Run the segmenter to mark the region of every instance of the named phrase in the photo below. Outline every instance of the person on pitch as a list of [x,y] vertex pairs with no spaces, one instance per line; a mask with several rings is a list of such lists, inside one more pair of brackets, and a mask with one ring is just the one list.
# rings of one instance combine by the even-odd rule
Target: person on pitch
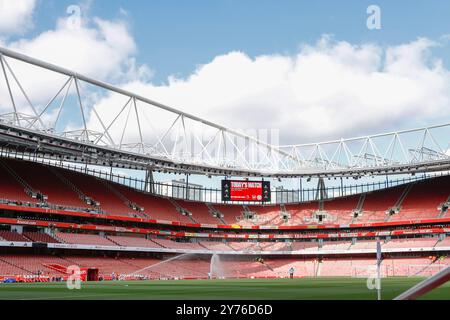
[[293,279],[295,271],[295,268],[293,267],[292,266],[289,270],[289,276],[292,280]]

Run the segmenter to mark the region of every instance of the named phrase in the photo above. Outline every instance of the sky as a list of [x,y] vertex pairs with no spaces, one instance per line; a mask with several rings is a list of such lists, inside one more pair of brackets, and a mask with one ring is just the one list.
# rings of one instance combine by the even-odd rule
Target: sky
[[[281,144],[304,143],[444,122],[449,115],[449,77],[450,3],[446,1],[313,1],[235,1],[231,0],[213,1],[122,1],[116,0],[102,1],[24,0],[16,1],[0,0],[0,39],[2,45],[38,58],[61,65],[142,94],[150,98],[225,125],[242,129],[276,129],[281,131]],[[367,28],[368,6],[374,4],[380,8],[381,28],[373,30]],[[74,16],[73,5],[79,7],[81,22],[80,30],[71,29],[66,26]],[[348,123],[349,113],[355,120]],[[240,113],[239,120],[235,116],[234,110]]]
[[[56,0],[0,0],[0,45],[122,87],[149,98],[235,129],[267,129],[279,131],[279,144],[315,142],[444,123],[448,122],[450,115],[450,1],[408,1],[354,0],[342,1],[194,0],[190,1],[160,0],[145,1],[95,0],[74,1]],[[38,106],[43,104],[49,93],[57,87],[57,81],[51,77],[39,82],[28,72],[25,82]],[[120,108],[123,103],[114,96],[92,95],[90,102],[103,118],[111,117],[111,108]],[[367,11],[370,4],[380,8],[380,29],[368,29],[367,21],[373,13]],[[0,86],[0,111],[6,106],[7,94]],[[66,128],[73,128],[80,124],[71,122],[72,117],[69,113],[62,124]],[[88,122],[93,126],[99,126],[90,112]],[[160,123],[171,120],[161,118]]]
[[[382,45],[394,45],[413,41],[420,37],[436,40],[450,32],[448,17],[450,13],[450,3],[446,1],[379,1],[349,0],[344,2],[319,0],[314,2],[297,0],[284,1],[251,0],[241,1],[237,0],[213,1],[201,0],[185,1],[163,0],[141,1],[99,0],[81,3],[88,7],[83,13],[92,17],[97,16],[109,20],[126,20],[138,48],[137,57],[139,62],[151,66],[155,73],[155,83],[164,82],[171,75],[187,76],[194,71],[197,65],[208,63],[216,56],[233,51],[242,51],[252,57],[269,54],[295,54],[302,43],[314,43],[324,34],[333,34],[336,39],[347,41],[354,44],[369,42],[375,42]],[[36,27],[24,35],[29,37],[53,28],[57,19],[65,15],[66,8],[78,2],[71,0],[41,0],[37,2],[33,20]],[[382,13],[382,29],[373,31],[366,28],[366,8],[373,3],[381,7]]]

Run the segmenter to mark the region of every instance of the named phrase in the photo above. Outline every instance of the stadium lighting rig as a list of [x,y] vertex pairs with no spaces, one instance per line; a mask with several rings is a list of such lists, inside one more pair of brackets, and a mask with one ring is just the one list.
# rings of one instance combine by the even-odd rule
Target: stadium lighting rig
[[[354,138],[307,144],[280,146],[269,144],[254,137],[181,111],[120,88],[4,48],[0,48],[0,87],[9,99],[0,101],[1,110],[10,108],[10,112],[0,115],[0,147],[44,158],[112,167],[212,176],[268,177],[274,178],[317,177],[321,178],[340,177],[355,177],[450,170],[450,154],[448,150],[450,131],[450,123],[433,126]],[[28,72],[56,74],[62,82],[58,90],[49,96],[46,103],[34,103],[22,83]],[[82,93],[87,91],[101,91],[100,96],[117,95],[123,98],[126,103],[118,108],[112,120],[108,122],[95,103],[88,104]],[[78,129],[57,130],[61,113],[70,95],[78,102],[71,108],[79,110]],[[164,129],[152,134],[144,130],[152,125],[145,115],[156,110],[172,117]],[[125,125],[119,132],[113,130],[115,123],[127,114]],[[135,114],[134,123],[129,123],[129,114]],[[89,127],[88,115],[96,128]],[[124,136],[135,134],[133,138],[125,141]],[[61,100],[58,108],[54,108],[57,100]]]

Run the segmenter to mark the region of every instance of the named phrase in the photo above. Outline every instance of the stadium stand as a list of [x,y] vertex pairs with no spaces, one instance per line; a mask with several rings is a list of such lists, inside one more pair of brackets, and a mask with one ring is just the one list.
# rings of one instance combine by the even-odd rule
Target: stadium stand
[[[59,216],[31,213],[19,213],[16,218],[31,222],[17,232],[12,225],[3,225],[0,231],[0,241],[82,245],[74,256],[60,250],[38,254],[24,254],[8,253],[7,248],[0,256],[0,276],[10,275],[58,277],[65,274],[61,270],[73,264],[83,267],[96,267],[103,278],[111,280],[113,273],[125,279],[150,278],[206,278],[210,272],[212,252],[223,251],[240,253],[218,257],[221,271],[216,277],[286,277],[287,270],[292,266],[300,276],[322,277],[331,276],[365,276],[374,265],[374,257],[362,257],[362,253],[375,250],[377,241],[373,235],[364,237],[354,233],[347,238],[299,240],[288,237],[279,242],[269,237],[257,240],[251,237],[263,235],[262,230],[268,230],[275,234],[273,227],[303,226],[307,231],[293,231],[289,229],[290,235],[305,232],[310,234],[322,224],[335,224],[344,231],[320,231],[326,234],[350,232],[344,226],[354,223],[388,222],[424,218],[441,218],[440,206],[449,199],[450,177],[444,177],[422,181],[383,190],[328,200],[286,205],[256,205],[212,204],[160,197],[146,193],[115,183],[77,172],[14,160],[2,159],[0,170],[0,200],[15,201],[14,205],[27,202],[39,207],[39,200],[29,196],[30,190],[46,195],[48,204],[61,206],[62,211]],[[445,256],[446,248],[450,247],[450,238],[444,228],[432,237],[425,232],[419,233],[421,227],[412,224],[410,230],[417,230],[417,235],[382,237],[382,248],[394,253],[400,253],[406,250],[410,254],[423,254],[415,257],[386,257],[382,264],[384,276],[403,276],[432,274],[449,263]],[[95,206],[86,204],[83,197],[88,197],[99,202],[101,216],[163,220],[174,227],[184,222],[199,229],[195,232],[205,232],[199,224],[209,224],[209,234],[220,235],[219,224],[229,224],[234,234],[244,237],[218,239],[212,242],[207,238],[192,239],[184,238],[181,233],[163,238],[164,232],[146,239],[143,235],[134,234],[138,228],[127,219],[123,220],[130,230],[125,233],[123,226],[112,220],[90,222],[89,228],[83,224],[84,218],[75,218],[67,228],[75,230],[83,226],[87,233],[73,232],[54,226],[65,219],[64,210],[92,210]],[[154,256],[129,256],[125,252],[132,252],[138,248],[147,248],[158,253]],[[256,257],[272,251],[285,251],[296,254],[292,257]],[[32,224],[44,221],[51,222],[54,234]],[[115,256],[95,251],[96,246],[109,246]],[[162,253],[161,249],[177,249],[178,256],[168,253]],[[396,229],[376,227],[372,230],[384,230],[386,236]],[[318,255],[305,258],[296,251],[306,251],[305,255]],[[240,227],[253,228],[260,225],[261,229],[249,231]],[[90,246],[95,249],[89,250],[89,256],[81,252]],[[344,256],[329,255],[337,250]],[[191,232],[180,225],[178,230]],[[442,256],[434,251],[444,249]],[[94,230],[109,230],[104,232]]]
[[196,250],[194,249],[203,250],[206,248],[202,247],[199,243],[197,243],[179,242],[166,239],[159,239],[154,238],[152,241],[164,248],[181,249],[189,249]]
[[377,221],[385,221],[389,220],[388,210],[393,209],[401,197],[406,188],[405,186],[400,186],[398,187],[390,188],[383,191],[382,192],[378,191],[371,192],[366,195],[362,209],[362,214],[358,217],[357,222],[362,223]]
[[361,196],[357,195],[355,196],[351,196],[340,198],[335,199],[327,201],[324,201],[324,211],[328,212],[333,216],[337,218],[334,222],[342,224],[347,224],[356,221],[352,214],[353,210],[357,209],[359,200]]
[[80,199],[76,192],[63,182],[58,179],[52,172],[49,167],[37,164],[15,160],[7,160],[2,160],[30,185],[33,189],[42,193],[48,197],[47,202],[54,204],[68,207],[83,208],[89,208],[89,206]]
[[223,221],[228,224],[232,225],[233,224],[237,224],[243,217],[244,210],[243,206],[239,205],[230,205],[214,204],[213,207],[215,209],[223,216]]
[[199,223],[210,224],[214,224],[216,225],[222,223],[219,219],[213,216],[206,204],[202,203],[186,201],[181,200],[177,200],[178,205],[189,212],[192,213],[193,217],[194,220]]
[[[200,223],[217,225],[225,223],[231,225],[238,224],[244,227],[251,227],[255,225],[267,226],[324,224],[329,223],[340,224],[378,222],[407,220],[421,218],[438,218],[441,214],[440,207],[450,196],[450,177],[441,177],[359,195],[349,196],[320,202],[314,201],[307,203],[279,205],[258,205],[210,204],[159,197],[88,175],[59,168],[51,168],[44,165],[9,159],[2,159],[0,169],[0,199],[21,202],[37,203],[38,201],[26,193],[26,187],[19,181],[23,181],[35,192],[41,193],[48,197],[47,202],[70,209],[77,208],[81,210],[94,209],[94,205],[88,205],[82,198],[87,197],[98,202],[101,210],[105,215],[146,218],[187,223]],[[5,165],[17,174],[19,178],[6,169]],[[356,216],[354,210],[359,211]],[[219,214],[218,218],[212,215]]]
[[136,247],[157,248],[163,248],[155,242],[147,239],[146,238],[130,236],[114,236],[110,235],[106,237],[108,239],[114,243],[120,246],[127,247]]
[[33,198],[26,193],[24,187],[18,182],[16,178],[7,171],[4,166],[4,159],[0,159],[0,198],[6,200],[16,200],[26,202],[37,202]]
[[289,225],[297,225],[314,223],[316,222],[308,220],[313,216],[313,213],[319,210],[319,202],[308,202],[310,203],[293,204],[285,205],[286,210],[290,215]]
[[165,198],[157,197],[135,190],[129,188],[118,184],[114,184],[114,187],[132,202],[135,203],[144,209],[145,214],[152,219],[164,220],[169,221],[178,221],[188,223],[193,223],[190,219],[178,212],[176,208],[169,200]]
[[106,238],[99,235],[93,234],[70,233],[57,232],[54,237],[64,243],[77,244],[96,245],[111,246],[116,246],[116,244]]
[[443,177],[433,179],[432,181],[424,181],[414,184],[411,190],[403,202],[398,214],[394,216],[394,220],[403,220],[414,219],[419,216],[422,218],[437,218],[440,213],[439,206],[447,200],[450,195],[450,180]]
[[73,184],[87,196],[98,202],[102,211],[107,212],[112,215],[131,216],[133,211],[124,200],[120,198],[99,179],[91,176],[78,173],[67,170],[61,170],[59,171],[62,176]]
[[0,230],[0,237],[7,241],[20,242],[29,242],[31,241],[22,235],[14,231],[10,231]]
[[41,232],[23,232],[23,234],[22,235],[34,242],[51,243],[59,243],[59,241],[51,236],[51,235]]

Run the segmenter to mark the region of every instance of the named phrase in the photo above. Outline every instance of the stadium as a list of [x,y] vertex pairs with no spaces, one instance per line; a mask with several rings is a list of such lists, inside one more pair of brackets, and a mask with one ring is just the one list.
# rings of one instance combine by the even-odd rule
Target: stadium
[[[187,81],[169,79],[170,86],[181,87],[181,100],[200,94],[224,92],[223,106],[237,100],[259,107],[236,113],[236,108],[217,113],[216,120],[231,114],[257,124],[257,129],[238,129],[171,104],[154,97],[146,91],[136,79],[147,71],[136,67],[134,57],[126,61],[129,73],[121,69],[123,62],[115,60],[119,50],[134,52],[122,23],[96,18],[96,31],[85,21],[76,26],[61,18],[54,30],[37,37],[45,54],[28,54],[25,40],[14,42],[2,34],[6,29],[0,0],[0,300],[394,300],[449,300],[450,292],[450,126],[443,115],[437,123],[421,119],[405,129],[392,106],[392,122],[378,126],[387,130],[374,133],[367,120],[373,115],[369,109],[367,118],[354,116],[346,98],[359,105],[362,96],[392,93],[391,100],[401,100],[401,84],[408,88],[406,104],[422,97],[417,92],[431,91],[441,106],[449,102],[427,83],[442,82],[430,71],[442,71],[439,62],[427,70],[423,87],[407,81],[416,76],[418,53],[409,60],[400,55],[430,45],[421,40],[408,47],[386,50],[386,65],[392,63],[396,82],[386,78],[386,73],[363,63],[376,63],[371,46],[358,47],[340,43],[331,50],[324,35],[317,46],[304,47],[304,62],[291,60],[279,68],[298,64],[302,74],[314,69],[312,82],[327,82],[330,68],[333,86],[342,81],[342,86],[320,100],[329,106],[340,103],[341,109],[331,111],[344,129],[359,128],[360,135],[343,137],[329,129],[323,141],[284,144],[315,130],[320,133],[333,124],[312,109],[292,118],[311,117],[310,122],[317,121],[317,128],[301,127],[304,122],[286,121],[280,130],[269,130],[268,116],[285,117],[283,96],[290,90],[318,109],[324,107],[308,95],[308,90],[286,89],[292,82],[264,84],[257,91],[251,82],[269,70],[276,79],[279,65],[249,75],[236,76],[236,85],[216,90],[217,83],[198,91],[185,84],[205,72],[217,72],[212,66],[200,68]],[[87,68],[74,69],[55,63],[46,41],[56,35],[62,53],[65,39],[83,38],[92,47],[82,60],[96,60]],[[251,61],[253,71],[265,63],[286,59],[281,56],[242,60],[243,54],[235,52],[217,58],[221,78],[230,61]],[[357,85],[368,69],[386,91],[373,92]],[[120,76],[99,70],[109,63],[119,70]],[[337,67],[322,57],[343,54]],[[361,89],[361,95],[352,96],[349,85]],[[411,74],[404,75],[404,59]],[[377,97],[369,106],[384,103]],[[281,110],[271,110],[273,99]],[[242,89],[250,95],[231,94]],[[97,46],[99,39],[109,46]],[[300,75],[286,72],[292,79]],[[261,93],[274,90],[274,96]]]
[[[78,297],[65,288],[65,281],[73,275],[73,266],[79,267],[85,290],[79,297],[99,298],[126,297],[151,298],[190,297],[230,298],[247,297],[300,299],[353,298],[376,299],[376,293],[366,288],[366,279],[375,278],[377,267],[377,241],[381,244],[380,270],[388,299],[394,297],[425,278],[441,273],[449,266],[450,236],[450,179],[449,173],[450,157],[445,152],[450,124],[352,139],[293,146],[275,146],[84,76],[6,49],[0,49],[3,72],[13,109],[0,120],[0,168],[1,228],[0,280],[11,283],[1,288],[2,298]],[[78,89],[89,85],[121,95],[128,101],[101,133],[86,127],[78,131],[60,133],[45,126],[45,112],[54,103],[62,109],[72,83],[83,115],[83,100]],[[14,69],[29,64],[64,78],[62,86],[39,113],[23,114],[15,109],[18,100],[27,96]],[[121,138],[131,128],[141,128],[139,115],[150,106],[175,115],[176,120],[155,143],[145,141],[141,133],[137,142],[118,143],[110,130],[121,113],[128,108],[136,113],[136,125],[125,125]],[[292,190],[271,187],[270,182],[287,178],[317,183],[316,188]],[[195,153],[196,147],[184,148],[187,138],[198,133],[188,122],[200,123],[214,138],[188,140],[201,144],[200,153]],[[213,189],[190,183],[189,176],[221,176],[221,187]],[[155,172],[176,173],[186,178],[168,183],[154,181]],[[184,129],[184,138],[163,140],[180,120]],[[448,298],[448,284],[430,292],[432,298]],[[140,172],[142,177],[114,173],[116,168]],[[220,292],[204,293],[202,286],[220,287]],[[254,285],[272,289],[255,296]],[[258,156],[247,157],[244,149],[254,149]],[[322,289],[340,283],[338,292]],[[321,289],[302,292],[304,285]],[[358,182],[366,176],[378,182]],[[144,284],[153,281],[158,284],[142,289]],[[113,290],[119,286],[125,291]]]

